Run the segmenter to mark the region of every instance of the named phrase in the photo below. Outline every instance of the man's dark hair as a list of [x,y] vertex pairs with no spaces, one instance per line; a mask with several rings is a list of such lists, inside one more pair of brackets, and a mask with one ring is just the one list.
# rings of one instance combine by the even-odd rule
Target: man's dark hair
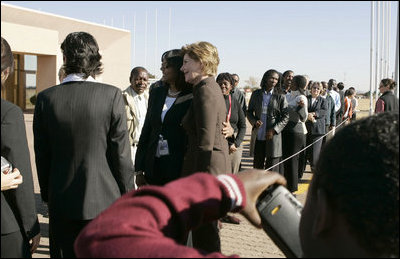
[[339,90],[343,90],[344,88],[345,87],[343,82],[339,82],[337,85],[337,86]]
[[217,76],[216,81],[217,83],[221,81],[226,80],[231,83],[231,85],[233,89],[235,80],[233,79],[233,75],[229,73],[228,73],[224,72],[226,73],[221,73]]
[[14,64],[14,60],[10,45],[8,43],[2,36],[1,39],[1,73],[9,67],[10,67],[10,73],[12,73],[14,67],[13,62]]
[[355,94],[355,90],[351,88],[350,88],[345,91],[344,96],[350,96]]
[[282,76],[284,77],[289,73],[295,73],[291,70],[286,70],[283,74]]
[[230,75],[235,76],[239,79],[237,80],[240,80],[240,76],[239,78],[238,74],[234,73]]
[[80,73],[84,74],[84,78],[88,78],[90,75],[94,78],[102,73],[102,69],[101,56],[99,52],[99,48],[97,43],[94,37],[88,33],[84,32],[74,32],[67,35],[67,36],[61,45],[61,49],[66,59],[64,65],[66,75],[74,73]]
[[337,83],[336,82],[336,80],[334,79],[329,79],[328,84],[328,89],[331,90],[333,89],[333,84]]
[[131,71],[129,81],[131,81],[133,77],[139,75],[139,73],[143,71],[147,73],[148,75],[148,72],[146,68],[138,66],[139,67],[134,67]]
[[266,87],[266,83],[269,77],[270,77],[274,74],[277,74],[279,79],[278,78],[278,82],[276,86],[274,87],[280,87],[280,81],[281,75],[278,71],[274,69],[269,69],[271,70],[266,71],[264,74],[262,79],[260,83],[261,88],[264,89]]
[[344,216],[350,228],[351,233],[357,237],[361,246],[376,257],[399,257],[399,118],[399,112],[386,112],[370,116],[350,124],[341,130],[327,143],[321,153],[312,182],[311,190],[314,196],[318,188],[326,191],[329,203],[340,213]]

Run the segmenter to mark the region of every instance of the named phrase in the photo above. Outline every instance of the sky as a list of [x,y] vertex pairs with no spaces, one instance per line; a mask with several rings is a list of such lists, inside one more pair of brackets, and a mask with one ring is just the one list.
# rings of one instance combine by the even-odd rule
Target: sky
[[[131,31],[132,41],[131,56],[131,67],[144,66],[153,74],[160,78],[160,58],[163,52],[199,41],[208,41],[218,48],[220,60],[218,73],[226,72],[237,73],[240,77],[239,87],[244,87],[251,76],[259,82],[266,70],[275,69],[283,73],[286,70],[293,70],[295,74],[307,74],[311,80],[327,81],[331,78],[344,82],[346,88],[353,86],[360,92],[370,91],[370,61],[371,1],[344,2],[284,1],[271,2],[247,1],[86,1],[1,1],[14,5]],[[389,53],[389,78],[394,72],[394,63],[398,13],[398,2],[391,2],[390,48]],[[146,28],[146,12],[147,14],[147,31]]]

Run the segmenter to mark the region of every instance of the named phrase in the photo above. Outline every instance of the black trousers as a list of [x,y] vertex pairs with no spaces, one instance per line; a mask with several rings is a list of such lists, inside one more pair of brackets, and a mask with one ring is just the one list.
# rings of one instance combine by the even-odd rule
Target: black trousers
[[[305,147],[306,140],[305,139],[305,134],[301,133],[297,133],[288,131],[282,131],[283,151],[283,155],[282,159],[286,159],[299,151]],[[299,171],[301,167],[299,163],[300,153],[284,162],[284,176],[287,181],[287,189],[292,192],[294,192],[298,190]]]
[[49,215],[49,233],[50,255],[51,258],[76,258],[74,251],[74,242],[80,232],[91,220],[76,220],[66,219],[62,217],[53,216],[51,212]]
[[23,235],[21,231],[17,231],[10,233],[1,235],[1,258],[32,258],[30,251],[30,247],[29,242]]
[[[318,160],[320,153],[322,145],[322,139],[321,139],[306,150],[307,152],[307,157],[310,162],[310,166],[313,168],[314,168]],[[306,144],[307,146],[312,143],[318,139],[322,137],[322,135],[313,135],[309,133],[307,135],[307,140]]]
[[[281,157],[267,157],[266,154],[266,141],[261,141],[257,140],[255,141],[254,154],[253,167],[257,169],[266,169],[271,167],[272,166],[277,164],[281,161]],[[282,166],[278,165],[273,167],[270,171],[274,171],[280,173],[282,176],[283,174]]]
[[192,243],[194,248],[200,249],[209,252],[221,252],[221,243],[219,233],[218,225],[218,221],[216,220],[209,223],[204,224],[197,228],[193,230],[192,231]]

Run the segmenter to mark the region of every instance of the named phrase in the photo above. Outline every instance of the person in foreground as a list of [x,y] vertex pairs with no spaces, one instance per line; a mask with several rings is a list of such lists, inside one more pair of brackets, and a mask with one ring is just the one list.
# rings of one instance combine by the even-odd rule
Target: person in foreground
[[[399,138],[398,133],[399,113],[381,113],[355,122],[342,129],[326,145],[317,164],[300,222],[300,236],[304,257],[399,257],[398,209],[399,205]],[[236,175],[223,175],[215,176],[205,173],[197,173],[170,183],[162,187],[148,186],[124,195],[82,230],[75,243],[77,257],[227,257],[219,252],[209,253],[184,246],[187,231],[207,221],[215,220],[230,211],[242,213],[255,227],[261,228],[261,220],[255,207],[256,200],[263,190],[274,183],[286,185],[285,179],[277,173],[253,169],[241,172]],[[357,148],[356,156],[352,155]]]
[[75,258],[73,246],[76,237],[83,227],[122,195],[133,188],[133,177],[134,169],[131,158],[131,153],[123,95],[120,89],[114,86],[98,82],[94,79],[102,73],[102,65],[99,47],[96,40],[91,34],[84,32],[72,32],[66,36],[61,45],[66,76],[61,84],[45,89],[38,94],[33,121],[34,146],[37,172],[42,200],[48,203],[49,213],[49,245],[51,258]]
[[300,237],[303,252],[305,257],[371,257],[375,258],[384,257],[399,257],[399,117],[399,113],[389,112],[359,120],[340,130],[330,141],[326,143],[318,161],[308,193],[300,224]]
[[[1,156],[5,158],[12,166],[15,169],[9,173],[10,168],[5,170],[8,175],[3,175],[3,169],[1,180],[2,189],[1,196],[1,258],[31,258],[39,245],[41,236],[35,200],[34,188],[29,149],[27,139],[23,112],[20,107],[6,100],[1,95],[1,134],[0,138]],[[13,78],[14,63],[13,54],[9,44],[2,36],[1,41],[1,87],[4,91],[6,79]]]

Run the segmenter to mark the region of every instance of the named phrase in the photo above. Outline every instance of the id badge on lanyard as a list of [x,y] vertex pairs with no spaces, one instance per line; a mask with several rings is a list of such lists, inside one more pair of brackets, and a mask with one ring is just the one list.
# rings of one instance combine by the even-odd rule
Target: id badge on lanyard
[[156,153],[156,157],[165,156],[165,155],[169,155],[169,151],[168,144],[167,140],[164,140],[162,135],[159,135],[159,139],[157,148]]

